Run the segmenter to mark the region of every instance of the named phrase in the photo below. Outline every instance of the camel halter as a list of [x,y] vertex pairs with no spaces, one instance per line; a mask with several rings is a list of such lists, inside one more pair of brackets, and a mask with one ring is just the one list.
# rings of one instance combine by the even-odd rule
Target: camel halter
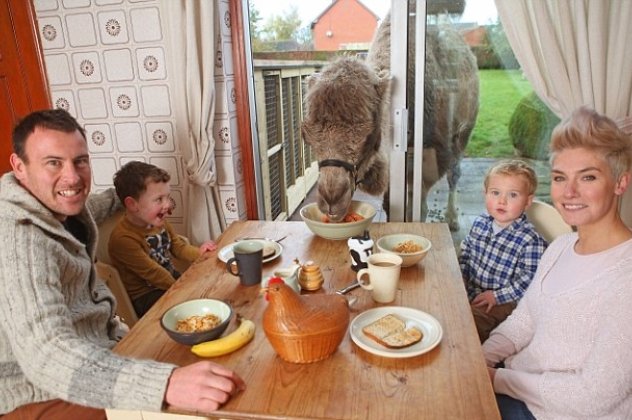
[[[353,176],[354,184],[354,192],[357,187],[360,183],[369,184],[363,179],[359,180],[357,179],[358,173],[357,165],[344,161],[337,159],[325,159],[318,162],[319,169],[323,167],[331,166],[334,167],[339,167],[343,168],[348,171],[351,176]],[[376,145],[376,135],[373,131],[367,138],[367,143]],[[379,141],[377,144],[379,145]]]
[[332,167],[339,167],[343,168],[349,172],[353,176],[354,182],[354,191],[358,184],[363,183],[363,180],[357,180],[357,166],[348,162],[336,159],[326,159],[318,162],[319,169],[323,167],[331,166]]

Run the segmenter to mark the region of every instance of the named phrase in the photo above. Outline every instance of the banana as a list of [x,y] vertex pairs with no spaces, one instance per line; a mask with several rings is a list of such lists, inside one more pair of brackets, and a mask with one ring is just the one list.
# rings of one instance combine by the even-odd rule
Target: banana
[[201,343],[191,347],[191,351],[198,356],[203,357],[215,357],[231,353],[239,349],[253,339],[255,331],[255,325],[253,321],[246,319],[241,319],[238,328],[231,333],[218,339]]

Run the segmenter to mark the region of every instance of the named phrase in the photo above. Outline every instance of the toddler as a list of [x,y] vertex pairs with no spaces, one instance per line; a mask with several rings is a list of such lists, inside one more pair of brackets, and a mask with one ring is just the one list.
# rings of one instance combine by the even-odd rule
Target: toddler
[[532,203],[537,185],[537,178],[532,168],[520,160],[504,160],[489,168],[484,183],[485,202],[487,213],[476,218],[468,234],[462,243],[459,261],[479,337],[482,343],[488,336],[490,332],[511,313],[531,282],[542,254],[547,246],[546,242],[527,219],[525,211]]

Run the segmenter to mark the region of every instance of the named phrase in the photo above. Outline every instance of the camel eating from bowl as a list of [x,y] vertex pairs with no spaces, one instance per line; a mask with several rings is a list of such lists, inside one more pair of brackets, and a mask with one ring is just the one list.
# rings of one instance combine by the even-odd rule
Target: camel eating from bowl
[[[386,194],[384,199],[385,209],[388,202],[389,166],[388,158],[393,142],[391,136],[391,111],[390,40],[391,27],[389,14],[378,28],[371,45],[366,61],[351,57],[341,57],[327,65],[322,72],[310,76],[307,81],[306,111],[302,126],[303,139],[312,149],[319,162],[320,174],[317,187],[319,209],[333,221],[339,221],[345,216],[356,188],[372,195]],[[428,25],[426,37],[426,53],[422,185],[422,211],[421,220],[425,220],[428,212],[426,199],[429,189],[446,174],[449,187],[448,205],[444,216],[452,231],[459,229],[456,195],[462,157],[475,123],[478,112],[479,83],[476,59],[458,32],[449,25]],[[413,146],[414,112],[414,101],[408,101],[408,145]],[[411,52],[408,59],[409,74],[414,74],[415,58]],[[414,77],[409,77],[408,92],[414,92]]]

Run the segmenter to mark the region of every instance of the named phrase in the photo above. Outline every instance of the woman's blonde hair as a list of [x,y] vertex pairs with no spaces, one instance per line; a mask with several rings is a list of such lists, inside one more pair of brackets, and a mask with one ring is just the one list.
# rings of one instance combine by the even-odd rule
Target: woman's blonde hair
[[618,179],[624,172],[629,171],[632,165],[632,137],[621,130],[612,119],[600,114],[588,107],[582,106],[574,111],[569,117],[559,123],[553,131],[550,144],[550,158],[551,164],[559,152],[573,148],[584,148],[596,152],[605,158],[615,178]]
[[537,188],[537,177],[534,169],[525,162],[517,159],[509,159],[500,161],[489,168],[484,179],[485,192],[487,190],[489,182],[491,176],[499,175],[508,176],[518,176],[523,177],[527,183],[527,186],[529,195],[534,195]]

